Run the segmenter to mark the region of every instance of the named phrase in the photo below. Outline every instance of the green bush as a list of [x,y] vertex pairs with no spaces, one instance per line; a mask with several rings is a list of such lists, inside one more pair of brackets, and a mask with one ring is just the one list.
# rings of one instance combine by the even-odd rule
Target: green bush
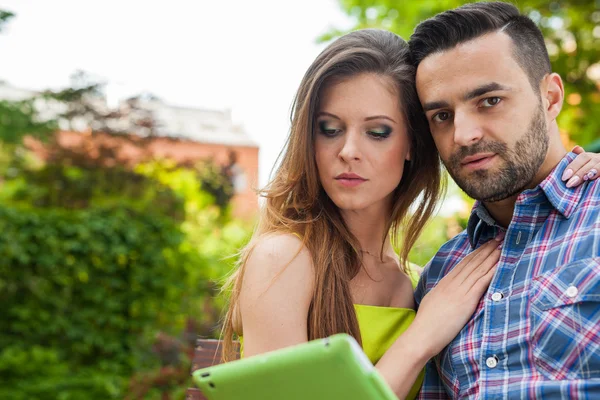
[[157,329],[169,330],[170,315],[180,312],[179,286],[185,283],[185,270],[178,261],[177,252],[184,236],[175,221],[156,214],[143,214],[124,208],[79,210],[10,208],[0,207],[0,300],[3,311],[0,316],[0,398],[21,399],[42,399],[123,398],[126,382],[134,370],[150,367],[155,361],[147,358]]
[[[223,301],[218,299],[218,280],[231,268],[235,259],[231,257],[249,238],[251,223],[231,219],[225,185],[221,191],[215,167],[181,168],[166,160],[141,164],[133,169],[76,166],[68,164],[46,164],[31,158],[25,152],[19,157],[5,156],[4,181],[0,186],[0,277],[0,299],[3,311],[0,316],[0,399],[127,399],[182,398],[189,381],[190,360],[196,335],[215,336]],[[212,176],[208,186],[206,175]]]

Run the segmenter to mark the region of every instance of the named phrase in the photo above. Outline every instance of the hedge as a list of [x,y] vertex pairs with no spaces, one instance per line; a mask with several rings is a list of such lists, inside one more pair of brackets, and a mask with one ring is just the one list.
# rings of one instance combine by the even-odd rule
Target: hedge
[[169,321],[168,314],[178,311],[177,285],[184,283],[185,273],[177,256],[177,249],[184,237],[175,221],[160,215],[144,214],[124,207],[80,210],[23,208],[0,206],[0,362],[0,399],[42,399],[123,398],[128,380],[134,371],[143,369],[154,361],[147,357],[156,331],[165,328],[160,321]]

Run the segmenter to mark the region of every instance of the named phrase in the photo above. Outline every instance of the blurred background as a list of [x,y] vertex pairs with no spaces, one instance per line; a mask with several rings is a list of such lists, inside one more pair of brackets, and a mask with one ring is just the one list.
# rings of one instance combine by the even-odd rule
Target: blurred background
[[[263,1],[245,2],[107,0],[100,2],[68,0],[0,0],[0,307],[0,399],[183,399],[188,380],[195,336],[218,337],[223,298],[218,294],[223,277],[231,271],[238,251],[250,238],[260,203],[254,190],[265,185],[288,133],[290,107],[301,78],[316,55],[334,38],[353,29],[372,27],[389,29],[408,39],[418,21],[466,2],[455,0],[392,1],[388,0],[307,0],[300,2]],[[543,29],[554,68],[565,80],[566,100],[559,122],[568,149],[576,144],[600,152],[600,0],[543,1],[524,0],[514,2]],[[441,244],[464,228],[472,202],[452,184],[447,198],[411,253],[411,260],[423,266]]]

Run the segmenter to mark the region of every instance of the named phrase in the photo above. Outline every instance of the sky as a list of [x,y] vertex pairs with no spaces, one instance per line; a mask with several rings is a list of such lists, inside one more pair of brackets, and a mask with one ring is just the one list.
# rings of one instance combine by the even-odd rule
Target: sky
[[[295,93],[306,70],[326,44],[317,44],[315,39],[332,28],[349,29],[355,24],[340,8],[338,0],[304,0],[291,2],[274,0],[194,0],[145,0],[114,0],[92,1],[70,0],[0,0],[0,8],[17,14],[0,35],[0,79],[14,86],[32,90],[57,89],[67,86],[72,73],[80,69],[107,83],[107,100],[113,105],[121,98],[145,92],[152,93],[171,105],[231,111],[234,122],[243,126],[246,132],[259,147],[259,188],[266,184],[289,131],[291,106]],[[454,195],[446,199],[441,210],[443,214],[450,214],[465,207],[459,197]]]
[[169,104],[221,110],[230,108],[235,123],[242,125],[247,133],[259,146],[259,186],[264,185],[288,134],[291,103],[305,71],[325,45],[316,43],[316,38],[331,28],[350,28],[353,22],[340,10],[337,0],[305,0],[292,2],[260,0],[200,1],[178,0],[165,1],[119,0],[88,1],[74,0],[0,0],[0,8],[17,14],[0,36],[0,79],[14,86],[35,90],[66,87],[69,83],[69,76],[77,70],[82,70],[107,83],[107,98],[113,104],[120,98],[143,92],[150,92]]

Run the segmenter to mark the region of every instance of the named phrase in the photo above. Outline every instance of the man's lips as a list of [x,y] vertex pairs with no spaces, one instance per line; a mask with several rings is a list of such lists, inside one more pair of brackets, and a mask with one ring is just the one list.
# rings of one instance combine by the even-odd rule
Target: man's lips
[[474,155],[468,156],[462,159],[461,164],[463,165],[478,161],[487,158],[491,157],[495,155],[494,153],[479,153]]
[[461,162],[461,166],[466,167],[470,169],[478,169],[484,167],[492,161],[496,155],[495,153],[480,153],[474,155],[463,158]]

